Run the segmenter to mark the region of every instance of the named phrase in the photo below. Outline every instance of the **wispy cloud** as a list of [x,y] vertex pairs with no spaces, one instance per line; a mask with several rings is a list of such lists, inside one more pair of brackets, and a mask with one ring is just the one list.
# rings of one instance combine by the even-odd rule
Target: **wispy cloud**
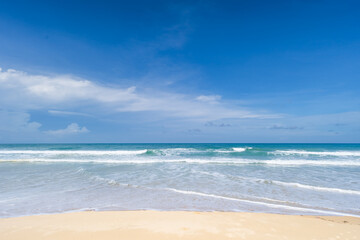
[[57,136],[73,134],[86,133],[90,131],[85,127],[81,127],[76,123],[72,123],[67,126],[67,127],[63,129],[53,130],[46,131],[45,133],[52,135],[59,135]]
[[[74,114],[74,110],[84,106],[91,107],[92,111],[101,110],[105,110],[109,112],[156,112],[170,117],[174,117],[191,120],[212,120],[226,118],[268,118],[277,117],[277,115],[267,114],[262,114],[255,111],[231,105],[221,100],[221,96],[215,95],[194,97],[190,95],[170,92],[160,91],[153,89],[146,91],[138,90],[135,86],[125,87],[104,85],[88,80],[69,75],[38,75],[30,74],[20,71],[10,69],[6,71],[0,71],[0,97],[3,107],[14,108],[26,110],[37,109],[48,109],[55,108],[64,110],[49,110],[51,114]],[[87,112],[84,114],[91,114],[91,112]]]
[[228,123],[219,123],[208,121],[210,122],[205,123],[205,126],[208,127],[231,127],[232,125]]
[[269,129],[282,130],[300,130],[305,128],[298,126],[287,126],[275,124],[276,125],[274,125],[270,127],[269,128]]
[[221,96],[219,95],[201,95],[197,97],[196,100],[207,103],[213,104],[217,104],[221,100]]
[[190,134],[197,135],[197,134],[201,134],[202,132],[202,130],[200,129],[194,128],[196,129],[188,129],[188,131],[186,131]]
[[48,114],[49,113],[53,115],[64,116],[80,116],[91,117],[91,115],[89,114],[78,112],[63,111],[55,110],[48,110]]

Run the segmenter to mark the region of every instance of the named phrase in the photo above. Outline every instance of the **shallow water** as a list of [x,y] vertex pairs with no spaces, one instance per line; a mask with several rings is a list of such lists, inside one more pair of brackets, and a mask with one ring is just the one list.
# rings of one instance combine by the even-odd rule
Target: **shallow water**
[[250,211],[295,214],[336,215],[353,215],[360,216],[360,144],[354,144],[40,144],[27,145],[0,145],[0,217],[4,217],[73,211],[88,209],[103,210],[134,210],[139,209],[221,211]]

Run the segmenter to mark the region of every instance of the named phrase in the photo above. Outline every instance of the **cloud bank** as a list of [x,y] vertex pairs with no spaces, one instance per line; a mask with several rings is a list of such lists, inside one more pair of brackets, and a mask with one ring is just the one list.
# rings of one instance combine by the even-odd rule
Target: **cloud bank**
[[[9,69],[4,71],[0,69],[0,142],[19,142],[82,141],[135,142],[140,140],[150,142],[192,142],[196,141],[207,142],[215,142],[225,138],[228,143],[233,141],[258,142],[289,142],[293,141],[308,142],[313,142],[317,139],[325,139],[343,142],[358,140],[360,112],[346,112],[323,115],[295,116],[264,113],[253,109],[245,108],[216,94],[186,94],[156,89],[141,88],[134,86],[108,85],[70,75],[56,75],[32,74],[21,71]],[[91,125],[91,134],[85,134],[90,132],[87,126]]]
[[[147,89],[138,90],[135,86],[125,87],[104,85],[88,80],[69,75],[40,75],[30,74],[17,70],[9,69],[6,71],[0,71],[0,97],[2,108],[15,109],[19,109],[24,111],[41,109],[46,110],[53,114],[74,114],[74,110],[85,107],[91,107],[92,110],[98,110],[110,112],[157,112],[165,116],[193,120],[207,121],[225,118],[267,118],[276,117],[275,115],[265,114],[261,114],[254,111],[231,105],[221,101],[221,96],[217,95],[207,95],[194,96],[183,94]],[[92,112],[78,113],[79,114],[92,114]]]

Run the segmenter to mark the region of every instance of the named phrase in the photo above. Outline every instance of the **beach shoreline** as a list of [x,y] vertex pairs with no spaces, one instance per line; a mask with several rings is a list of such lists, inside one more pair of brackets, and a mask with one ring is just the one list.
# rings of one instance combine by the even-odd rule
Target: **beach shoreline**
[[360,218],[344,216],[326,216],[292,215],[240,212],[206,212],[141,210],[139,211],[89,211],[7,218],[0,219],[0,239],[14,240],[19,239],[55,239],[144,239],[271,239],[360,239]]

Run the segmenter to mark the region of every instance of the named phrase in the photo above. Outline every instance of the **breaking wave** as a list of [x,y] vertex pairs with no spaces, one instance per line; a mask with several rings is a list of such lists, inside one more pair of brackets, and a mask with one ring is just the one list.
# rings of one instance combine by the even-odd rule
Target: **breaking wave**
[[102,151],[90,150],[4,150],[0,151],[0,154],[27,154],[25,155],[32,154],[55,155],[135,155],[144,154],[148,152],[148,151],[149,150],[146,149],[142,150],[111,150],[107,151],[101,150]]

